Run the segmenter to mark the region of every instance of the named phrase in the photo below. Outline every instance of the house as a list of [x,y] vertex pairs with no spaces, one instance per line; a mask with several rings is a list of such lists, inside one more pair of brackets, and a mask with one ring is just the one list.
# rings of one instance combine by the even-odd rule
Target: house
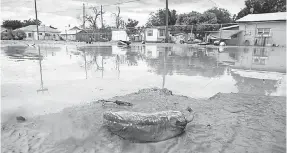
[[76,36],[77,32],[81,31],[81,29],[75,26],[75,27],[72,28],[68,30],[62,31],[60,35],[62,39],[72,41],[76,41]]
[[239,35],[239,42],[238,40],[239,45],[245,45],[266,46],[286,46],[286,12],[278,12],[276,13],[252,14],[250,14],[236,21],[239,25],[239,30],[240,30],[244,31]]
[[113,29],[112,32],[112,41],[119,41],[120,40],[125,41],[129,41],[129,38],[126,31],[123,29]]
[[[144,35],[145,39],[143,39],[147,42],[163,42],[165,39],[165,26],[157,26],[159,27],[154,27],[146,28],[144,32]],[[168,34],[170,35],[170,30],[169,28]]]
[[[38,26],[39,35],[39,39],[42,40],[58,40],[60,39],[59,35],[60,33],[61,32],[54,28],[53,28],[50,26]],[[31,25],[24,27],[15,30],[23,30],[26,34],[27,37],[24,39],[29,40],[37,40],[37,26],[35,25]]]
[[239,25],[231,25],[233,26],[224,27],[219,29],[219,31],[210,32],[210,33],[207,37],[208,42],[213,43],[215,42],[213,41],[217,41],[219,40],[223,41],[228,45],[238,45],[238,35],[243,31],[239,30]]

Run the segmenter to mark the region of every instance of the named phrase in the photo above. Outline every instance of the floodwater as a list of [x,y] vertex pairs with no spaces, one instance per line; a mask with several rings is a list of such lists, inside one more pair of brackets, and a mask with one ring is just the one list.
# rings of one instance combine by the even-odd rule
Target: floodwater
[[209,48],[177,47],[162,47],[154,45],[123,47],[114,46],[98,47],[78,47],[74,45],[63,45],[51,46],[40,46],[40,52],[37,47],[19,46],[10,46],[1,48],[1,54],[2,68],[1,79],[2,121],[5,120],[5,114],[9,114],[16,111],[20,111],[27,116],[50,113],[59,111],[66,107],[127,94],[145,88],[155,87],[162,88],[167,88],[175,94],[183,95],[195,98],[208,98],[219,92],[226,93],[243,93],[260,95],[281,96],[286,96],[286,48],[252,48],[230,47],[223,50]]

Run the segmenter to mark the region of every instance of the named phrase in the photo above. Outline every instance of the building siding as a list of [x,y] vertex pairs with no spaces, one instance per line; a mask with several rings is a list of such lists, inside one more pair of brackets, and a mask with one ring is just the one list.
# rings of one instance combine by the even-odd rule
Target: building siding
[[120,40],[124,41],[128,41],[128,37],[126,31],[124,30],[120,31],[112,31],[112,40],[114,41],[118,41]]
[[[164,40],[165,38],[165,32],[164,30],[164,35],[162,36],[160,36],[160,31],[159,31],[160,29],[147,28],[145,31],[145,41],[148,42],[160,42]],[[153,35],[152,36],[148,36],[148,31],[151,30],[153,31]],[[169,36],[170,35],[170,31],[168,31]]]
[[239,34],[239,45],[246,45],[245,42],[248,41],[249,41],[249,45],[254,45],[256,41],[259,42],[258,46],[262,40],[262,37],[258,37],[257,33],[257,29],[260,28],[269,28],[271,29],[271,33],[269,37],[266,38],[266,44],[275,44],[277,45],[286,47],[286,22],[284,21],[279,21],[277,22],[253,22],[239,23],[239,30],[242,30],[242,33]]

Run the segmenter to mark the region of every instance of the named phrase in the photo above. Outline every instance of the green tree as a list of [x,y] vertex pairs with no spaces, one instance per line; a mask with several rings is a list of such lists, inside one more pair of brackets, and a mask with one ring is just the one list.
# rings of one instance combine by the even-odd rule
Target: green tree
[[139,21],[135,20],[129,18],[126,24],[126,27],[136,27],[138,25]]
[[232,22],[231,15],[226,9],[214,7],[214,8],[207,10],[206,12],[214,13],[215,14],[217,19],[217,23],[221,24],[224,23],[228,23]]
[[19,20],[4,20],[2,24],[2,27],[9,29],[13,29],[11,30],[17,29],[22,27],[22,22]]
[[134,27],[136,27],[138,25],[139,21],[135,20],[129,18],[126,24],[126,31],[128,35],[132,35],[137,33],[138,30]]
[[12,29],[12,30],[20,28],[31,25],[37,25],[35,24],[41,25],[42,22],[40,20],[32,19],[27,19],[29,20],[24,20],[23,22],[19,20],[4,20],[2,23],[2,27],[4,27],[8,29]]
[[31,25],[41,25],[42,22],[40,20],[32,19],[27,19],[29,20],[24,20],[22,23],[22,25],[23,27]]
[[284,0],[246,0],[245,2],[245,6],[237,15],[236,19],[239,19],[249,14],[254,14],[267,13],[282,12],[286,12],[286,1]]
[[20,30],[16,30],[12,32],[13,36],[15,40],[24,40],[22,39],[26,38],[26,33],[24,31]]
[[[162,26],[166,25],[166,13],[165,9],[160,9],[156,12],[154,12],[150,13],[148,21],[146,24],[146,26]],[[169,18],[168,19],[168,24],[171,25],[175,25],[177,19],[177,15],[176,10],[172,10],[170,11],[169,9],[168,14]]]
[[207,31],[212,31],[220,29],[218,25],[205,25],[208,24],[217,24],[218,22],[216,14],[211,12],[207,11],[201,14],[201,13],[193,11],[194,12],[192,12],[185,14],[181,14],[178,16],[176,24],[179,25],[193,25],[191,30],[191,26],[189,26],[178,28],[178,29],[186,31],[188,31],[192,30],[193,33],[196,34],[197,38],[201,39],[204,35],[206,30]]

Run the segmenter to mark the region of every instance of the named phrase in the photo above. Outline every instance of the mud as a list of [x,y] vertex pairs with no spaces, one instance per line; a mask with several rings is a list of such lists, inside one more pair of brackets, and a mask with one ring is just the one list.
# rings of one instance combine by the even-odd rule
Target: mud
[[[14,117],[1,125],[1,146],[2,152],[27,152],[31,153],[35,152],[50,153],[90,153],[94,152],[101,153],[131,153],[135,152],[142,153],[188,153],[192,152],[211,153],[228,153],[237,152],[268,153],[272,152],[277,153],[286,152],[286,97],[274,97],[239,94],[226,94],[220,93],[215,97],[208,100],[198,100],[184,96],[174,95],[166,90],[152,89],[146,89],[138,92],[119,97],[115,97],[109,100],[119,100],[133,103],[133,107],[127,106],[120,106],[112,104],[102,106],[102,102],[92,102],[88,104],[76,107],[72,107],[65,109],[59,113],[45,115],[32,118],[26,118],[26,122],[18,123]],[[155,143],[136,143],[125,140],[111,133],[102,127],[102,115],[104,111],[128,110],[138,112],[154,112],[170,110],[183,110],[188,107],[192,108],[195,114],[194,120],[188,124],[184,133],[178,137]]]

